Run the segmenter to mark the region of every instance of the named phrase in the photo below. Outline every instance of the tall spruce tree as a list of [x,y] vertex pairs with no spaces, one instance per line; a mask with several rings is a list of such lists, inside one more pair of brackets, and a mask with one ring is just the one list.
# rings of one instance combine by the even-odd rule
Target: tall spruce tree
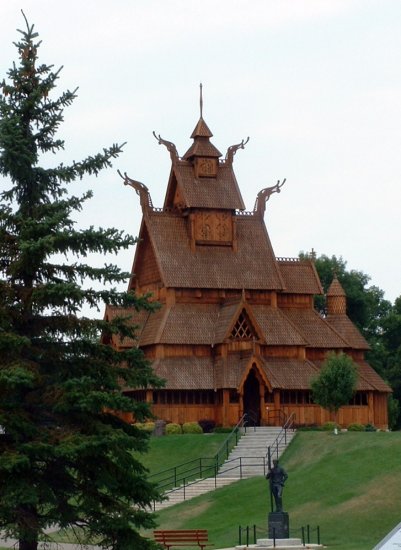
[[[109,166],[122,150],[117,144],[80,162],[49,168],[43,166],[49,153],[61,152],[65,144],[55,136],[63,119],[63,111],[75,98],[75,92],[67,91],[53,99],[53,93],[59,74],[52,66],[38,63],[38,35],[25,19],[26,27],[16,45],[19,57],[0,86],[0,173],[3,177],[0,210],[0,526],[7,536],[18,538],[20,550],[34,550],[45,529],[54,524],[64,527],[80,525],[88,537],[96,538],[98,544],[118,549],[149,549],[153,543],[139,535],[139,528],[153,526],[153,519],[146,507],[158,496],[154,486],[146,480],[146,472],[134,452],[146,450],[146,434],[109,411],[130,411],[139,419],[147,418],[149,412],[145,404],[133,401],[119,392],[120,384],[137,388],[159,384],[141,352],[135,348],[120,352],[101,342],[100,335],[134,337],[133,329],[125,317],[109,323],[80,316],[82,306],[103,307],[107,305],[152,309],[147,299],[111,288],[128,277],[114,265],[93,268],[82,260],[90,253],[115,253],[132,245],[136,240],[115,229],[90,228],[83,230],[75,228],[73,216],[91,196],[90,191],[78,197],[66,191],[68,185]],[[90,287],[93,281],[104,283],[101,291]]]

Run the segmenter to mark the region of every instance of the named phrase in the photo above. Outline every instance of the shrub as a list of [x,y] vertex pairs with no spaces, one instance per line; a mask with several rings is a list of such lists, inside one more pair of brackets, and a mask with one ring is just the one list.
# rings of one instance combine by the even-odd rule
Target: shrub
[[316,424],[312,423],[313,424],[299,424],[301,425],[295,424],[294,427],[296,430],[305,431],[317,431],[321,430],[321,427]]
[[364,430],[367,432],[376,432],[377,430],[377,428],[373,425],[369,423],[365,425]]
[[213,420],[206,419],[202,419],[198,421],[198,423],[202,429],[204,433],[210,433],[214,431],[216,424],[217,423]]
[[202,434],[203,432],[202,427],[197,423],[199,422],[187,422],[183,424],[182,429],[183,433],[186,434]]
[[153,432],[155,427],[155,423],[150,421],[144,423],[138,422],[135,423],[135,426],[142,430],[147,431],[145,432],[151,433]]
[[365,431],[365,426],[361,425],[363,424],[355,423],[353,423],[349,425],[348,428],[349,431]]
[[215,433],[231,433],[231,432],[233,429],[233,427],[226,427],[218,426],[220,427],[216,427],[214,430]]
[[335,428],[340,429],[340,426],[334,422],[330,421],[328,422],[327,422],[323,425],[322,426],[322,430],[329,431],[334,431]]
[[166,425],[166,435],[171,435],[182,434],[182,428],[180,424],[172,423],[170,423]]

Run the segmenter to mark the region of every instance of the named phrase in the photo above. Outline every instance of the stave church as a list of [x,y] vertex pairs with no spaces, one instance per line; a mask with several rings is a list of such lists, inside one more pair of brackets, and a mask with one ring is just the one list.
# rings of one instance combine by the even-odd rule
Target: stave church
[[219,426],[234,426],[245,412],[258,425],[277,425],[294,412],[296,425],[320,425],[332,419],[329,413],[312,402],[309,381],[318,374],[328,352],[345,352],[357,363],[359,373],[357,390],[351,402],[339,411],[339,423],[346,428],[350,423],[372,424],[381,429],[387,429],[387,400],[391,389],[365,360],[364,355],[369,348],[367,342],[347,316],[346,296],[336,276],[326,294],[327,315],[323,318],[314,308],[314,296],[324,292],[312,259],[276,258],[264,221],[265,204],[273,194],[279,192],[284,182],[259,191],[252,211],[246,211],[233,168],[234,155],[246,146],[246,141],[229,147],[224,157],[211,140],[212,134],[203,117],[201,100],[200,117],[191,136],[193,142],[181,158],[174,144],[155,135],[157,141],[165,147],[172,161],[163,208],[154,207],[147,186],[124,175],[125,183],[133,187],[138,194],[143,214],[129,288],[139,294],[150,293],[162,306],[154,313],[129,311],[107,306],[105,319],[128,314],[138,328],[136,340],[113,340],[109,343],[117,348],[139,346],[151,363],[156,374],[166,382],[163,389],[131,388],[123,390],[135,399],[150,402],[156,418],[178,423],[211,419]]

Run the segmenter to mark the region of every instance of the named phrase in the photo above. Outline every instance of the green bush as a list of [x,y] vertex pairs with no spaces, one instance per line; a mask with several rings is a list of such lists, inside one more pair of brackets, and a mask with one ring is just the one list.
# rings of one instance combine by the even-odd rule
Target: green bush
[[187,422],[183,424],[182,429],[183,433],[186,434],[203,434],[203,431],[200,425],[196,422]]
[[143,422],[145,423],[137,422],[136,421],[135,426],[149,433],[151,433],[154,431],[155,427],[155,423],[150,421],[148,422]]
[[322,430],[327,431],[334,431],[335,428],[340,429],[340,426],[334,422],[330,421],[328,422],[327,422],[322,426]]
[[377,428],[373,425],[369,423],[364,426],[364,430],[367,432],[376,432],[377,430]]
[[365,431],[365,426],[361,424],[357,423],[353,423],[349,425],[348,428],[349,431]]
[[233,427],[227,427],[217,426],[219,427],[215,427],[214,432],[217,433],[231,433],[231,432],[233,429]]
[[180,424],[172,423],[170,423],[166,425],[166,435],[171,435],[182,434],[182,428]]

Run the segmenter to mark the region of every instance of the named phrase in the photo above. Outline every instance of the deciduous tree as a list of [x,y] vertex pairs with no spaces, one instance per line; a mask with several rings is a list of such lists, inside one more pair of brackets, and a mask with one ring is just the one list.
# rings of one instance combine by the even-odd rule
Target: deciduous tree
[[[158,496],[133,452],[146,450],[146,434],[109,411],[126,411],[143,420],[149,413],[147,406],[129,399],[120,392],[120,385],[139,387],[159,384],[138,348],[120,352],[100,342],[100,334],[136,337],[126,318],[118,318],[110,323],[80,316],[82,306],[101,307],[104,303],[123,307],[152,308],[147,299],[112,288],[129,276],[114,265],[92,266],[83,259],[92,252],[104,254],[115,253],[134,244],[134,239],[113,228],[75,228],[74,215],[92,195],[89,191],[79,196],[67,192],[72,184],[109,166],[121,151],[121,146],[115,145],[81,161],[66,165],[61,162],[55,167],[45,167],[49,154],[61,153],[65,143],[55,136],[63,119],[63,111],[75,98],[75,92],[67,91],[55,98],[54,89],[60,72],[38,61],[39,40],[33,28],[27,23],[16,44],[20,60],[8,71],[8,79],[0,83],[0,173],[3,177],[0,207],[0,426],[0,528],[7,535],[19,539],[20,550],[35,550],[39,538],[50,525],[57,524],[61,527],[80,525],[89,537],[95,537],[101,545],[118,549],[143,549],[152,547],[152,543],[138,534],[139,528],[153,526],[152,516],[146,507]],[[103,283],[100,290],[93,289],[93,281]]]
[[323,364],[319,374],[311,383],[311,389],[314,402],[334,414],[335,423],[337,419],[338,410],[349,402],[355,391],[357,380],[357,369],[351,357],[343,353],[337,354],[333,352],[329,354]]

